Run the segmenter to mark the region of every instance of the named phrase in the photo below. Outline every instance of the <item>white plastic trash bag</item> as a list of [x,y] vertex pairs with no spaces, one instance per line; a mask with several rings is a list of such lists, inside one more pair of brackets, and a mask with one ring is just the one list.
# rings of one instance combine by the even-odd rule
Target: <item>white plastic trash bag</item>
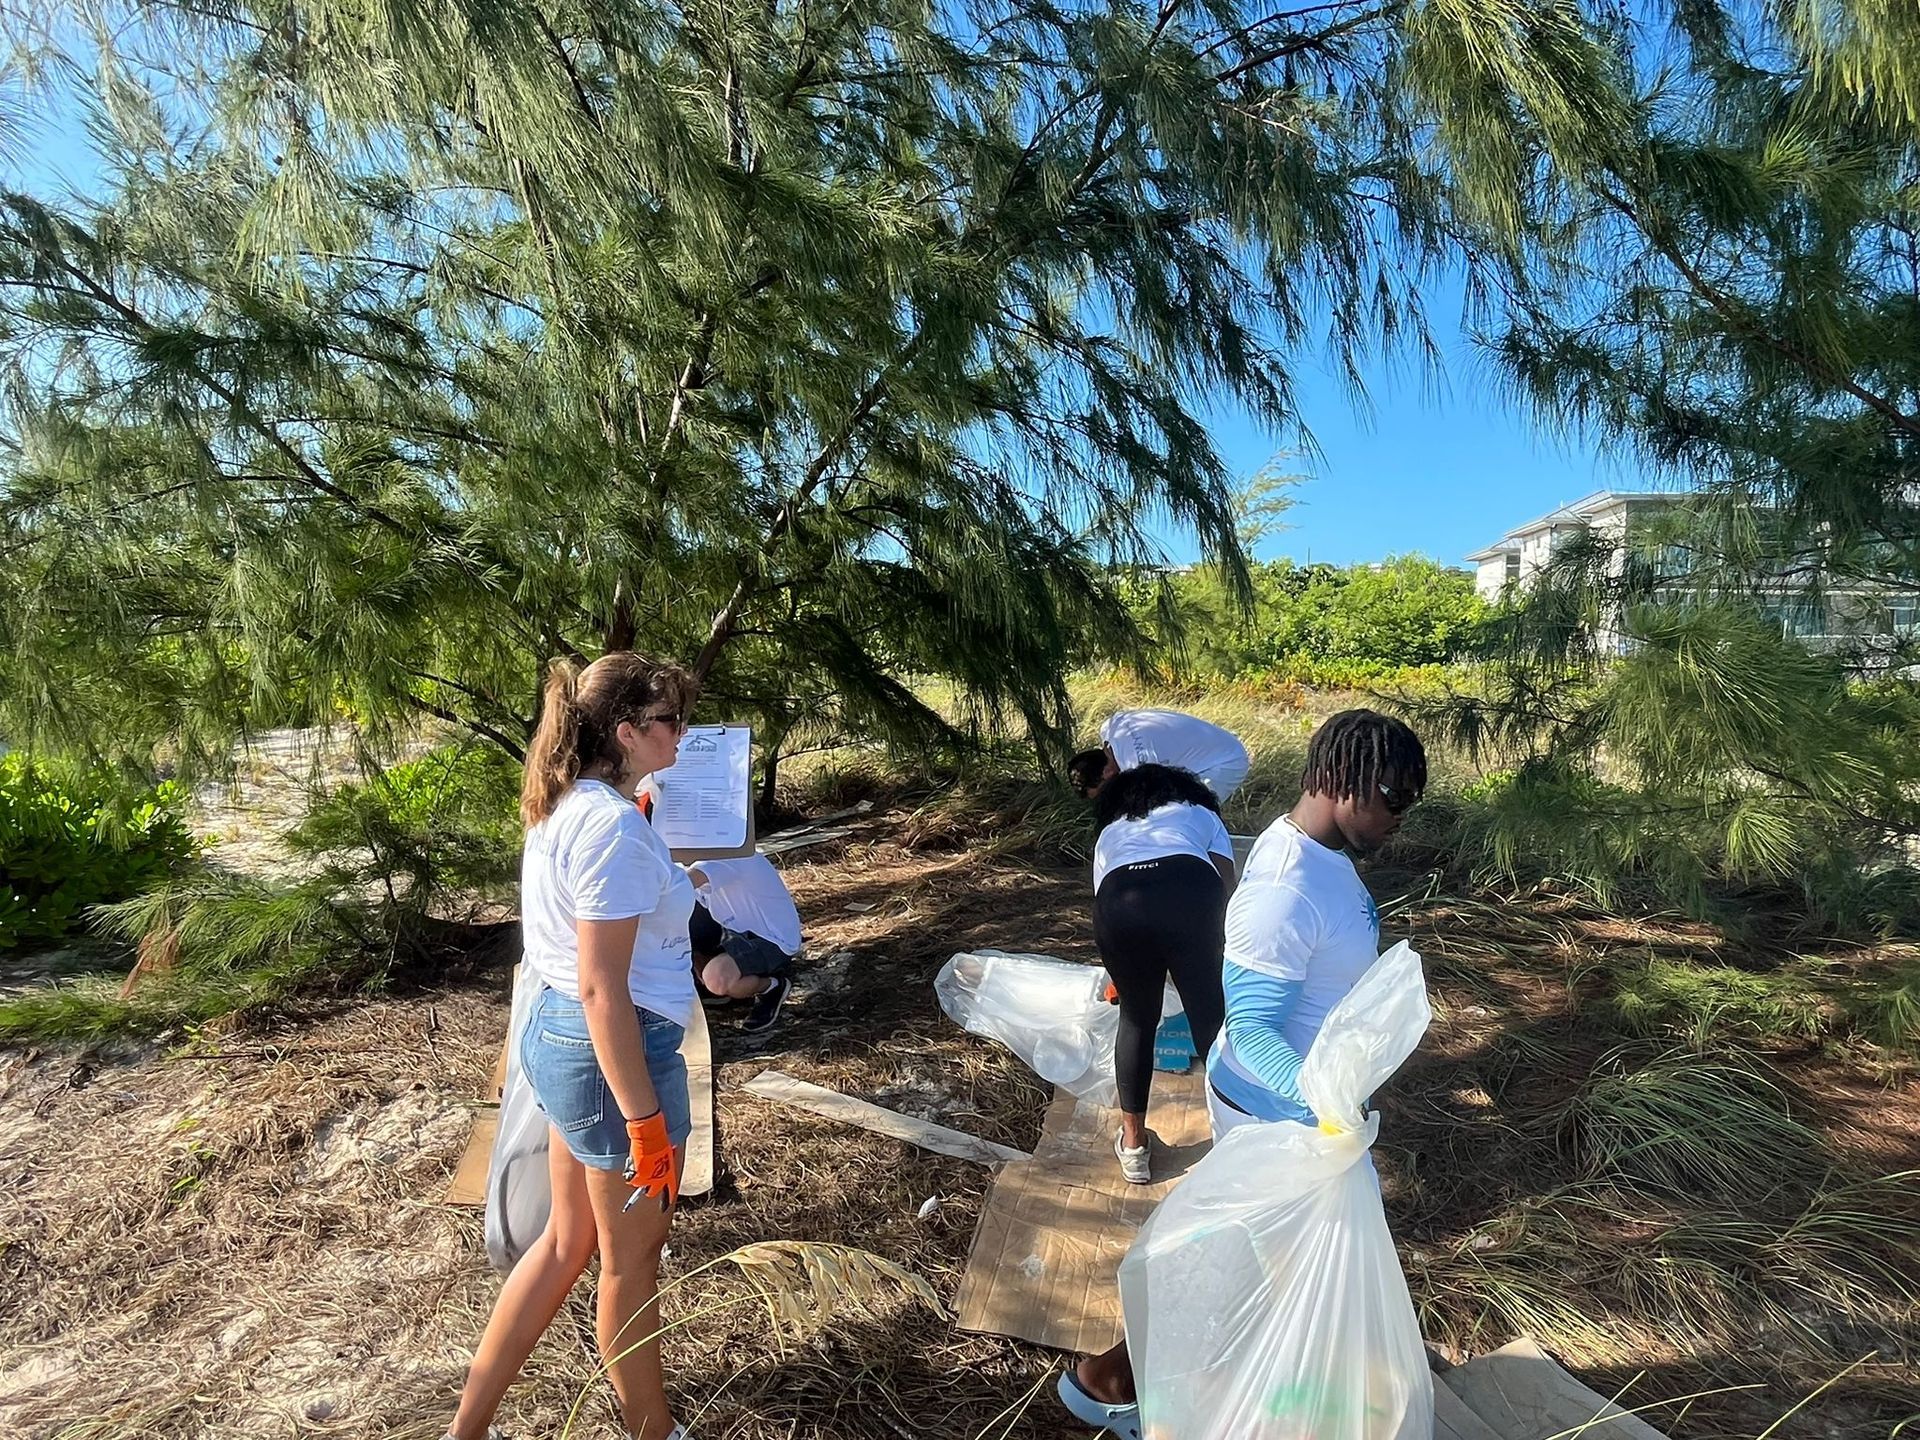
[[544,982],[523,962],[515,984],[507,1036],[505,1081],[487,1181],[484,1232],[489,1262],[496,1271],[506,1274],[543,1230],[550,1212],[549,1125],[520,1063],[520,1041]]
[[1112,1058],[1119,1011],[1103,999],[1108,976],[1103,969],[1046,956],[985,950],[955,954],[936,976],[935,989],[943,1012],[969,1032],[1002,1042],[1046,1080],[1083,1099],[1110,1106],[1116,1103]]
[[1419,955],[1402,942],[1378,960],[1329,1015],[1301,1070],[1300,1090],[1322,1125],[1247,1123],[1228,1132],[1149,1218],[1122,1263],[1118,1277],[1144,1435],[1162,1440],[1432,1440],[1433,1389],[1419,1326],[1389,1230],[1368,1150],[1378,1131],[1378,1115],[1362,1117],[1364,1102],[1409,1056],[1431,1020]]

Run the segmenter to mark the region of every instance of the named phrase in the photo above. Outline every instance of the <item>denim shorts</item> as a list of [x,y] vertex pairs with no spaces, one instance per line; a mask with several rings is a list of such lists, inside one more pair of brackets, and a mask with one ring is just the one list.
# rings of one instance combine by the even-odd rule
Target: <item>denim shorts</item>
[[[581,1002],[543,986],[520,1040],[520,1061],[544,1113],[561,1134],[574,1157],[590,1168],[618,1171],[625,1166],[631,1150],[625,1118],[602,1073],[596,1059]],[[638,1007],[647,1068],[674,1146],[683,1146],[691,1129],[689,1084],[685,1062],[679,1051],[685,1031],[680,1025]]]
[[769,976],[790,972],[796,959],[773,942],[751,932],[741,932],[725,927],[713,918],[704,905],[696,903],[690,921],[690,944],[695,955],[709,957],[723,952],[732,958],[742,976]]
[[722,929],[724,953],[731,957],[743,976],[770,976],[791,971],[795,958],[782,950],[776,944],[750,932],[738,932]]

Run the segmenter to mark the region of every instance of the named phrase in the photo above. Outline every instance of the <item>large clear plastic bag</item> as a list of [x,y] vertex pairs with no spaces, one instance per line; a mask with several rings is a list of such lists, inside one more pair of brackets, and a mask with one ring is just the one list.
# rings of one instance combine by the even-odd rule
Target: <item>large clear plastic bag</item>
[[505,1080],[487,1181],[484,1232],[489,1262],[499,1273],[507,1273],[545,1227],[551,1207],[549,1164],[549,1124],[520,1063],[520,1041],[543,983],[530,966],[522,964],[514,987],[507,1039]]
[[1117,1102],[1112,1060],[1119,1011],[1103,999],[1108,976],[1103,969],[1040,955],[987,950],[955,954],[936,976],[935,989],[942,1010],[965,1030],[1003,1043],[1046,1080],[1085,1100],[1110,1106]]
[[1300,1089],[1322,1124],[1246,1124],[1229,1131],[1150,1217],[1120,1266],[1119,1284],[1144,1433],[1152,1440],[1432,1440],[1433,1386],[1419,1326],[1388,1228],[1368,1150],[1378,1131],[1378,1115],[1361,1117],[1367,1098],[1406,1060],[1431,1021],[1419,956],[1403,942],[1380,958],[1329,1015],[1301,1070]]

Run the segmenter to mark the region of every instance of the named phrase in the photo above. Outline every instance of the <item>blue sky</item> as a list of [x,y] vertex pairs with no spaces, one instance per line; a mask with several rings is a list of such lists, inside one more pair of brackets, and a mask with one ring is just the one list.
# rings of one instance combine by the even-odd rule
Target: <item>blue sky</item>
[[[1405,365],[1373,364],[1365,375],[1371,406],[1358,412],[1341,377],[1316,357],[1304,357],[1295,372],[1300,412],[1321,453],[1283,466],[1309,475],[1288,518],[1290,528],[1263,543],[1259,557],[1346,564],[1416,551],[1449,564],[1499,538],[1506,530],[1600,488],[1659,489],[1628,457],[1616,460],[1603,446],[1546,432],[1508,398],[1461,324],[1463,289],[1457,277],[1432,285],[1427,300],[1430,322],[1444,355],[1442,373],[1426,377]],[[1237,475],[1254,473],[1284,442],[1242,416],[1225,413],[1217,418],[1216,440]],[[1195,558],[1192,538],[1167,536],[1181,560]]]
[[[1631,463],[1612,460],[1595,444],[1546,433],[1504,397],[1462,327],[1463,291],[1457,277],[1434,283],[1427,298],[1429,320],[1443,353],[1443,372],[1425,376],[1405,364],[1374,363],[1365,374],[1370,406],[1356,409],[1343,380],[1316,354],[1301,355],[1296,370],[1297,401],[1320,453],[1287,461],[1285,467],[1305,473],[1287,529],[1263,542],[1258,557],[1346,564],[1417,552],[1448,564],[1497,539],[1509,528],[1599,488],[1653,488]],[[43,114],[12,158],[0,151],[0,181],[43,195],[87,187],[94,167],[77,117]],[[1290,444],[1290,437],[1272,434],[1240,413],[1225,410],[1215,416],[1216,442],[1236,475],[1251,475]],[[1162,542],[1177,563],[1199,558],[1192,535],[1167,529]]]

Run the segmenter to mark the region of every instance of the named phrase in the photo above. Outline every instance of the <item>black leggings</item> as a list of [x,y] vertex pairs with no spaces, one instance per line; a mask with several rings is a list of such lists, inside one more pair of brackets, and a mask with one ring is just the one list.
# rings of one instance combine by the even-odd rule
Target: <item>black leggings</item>
[[1214,864],[1190,855],[1171,855],[1118,868],[1105,875],[1094,902],[1095,941],[1102,961],[1118,992],[1120,1012],[1114,1059],[1120,1109],[1142,1115],[1148,1108],[1155,1035],[1161,1019],[1165,982],[1170,976],[1190,1023],[1194,1048],[1204,1062],[1225,1018],[1222,975],[1226,886]]

